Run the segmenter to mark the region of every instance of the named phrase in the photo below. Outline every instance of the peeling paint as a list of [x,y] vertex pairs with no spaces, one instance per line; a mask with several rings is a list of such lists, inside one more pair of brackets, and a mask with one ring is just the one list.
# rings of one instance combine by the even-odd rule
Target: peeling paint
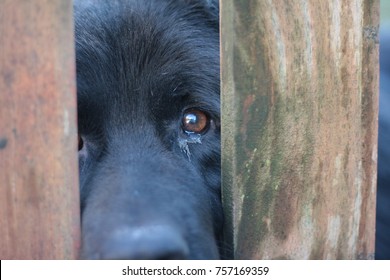
[[272,0],[268,0],[268,4],[271,8],[271,16],[272,28],[274,32],[277,54],[275,58],[277,62],[277,70],[276,72],[278,76],[279,89],[284,93],[286,93],[287,86],[287,82],[286,77],[287,77],[286,56],[286,48],[284,42],[285,41],[282,37],[282,33],[280,28],[280,24],[278,16],[274,7],[274,4]]
[[340,21],[341,13],[341,4],[340,0],[332,0],[329,9],[331,13],[332,18],[332,22],[330,36],[330,41],[334,58],[335,58],[335,63],[339,64],[340,63],[341,53],[341,19]]
[[313,66],[313,48],[311,34],[311,22],[312,20],[307,1],[305,0],[301,0],[300,8],[302,6],[303,20],[304,21],[303,28],[305,42],[304,55],[305,55],[306,69],[309,79],[312,79],[312,72],[311,70]]
[[358,173],[359,175],[355,178],[354,183],[355,196],[354,201],[354,205],[352,211],[352,216],[351,223],[350,227],[354,229],[351,233],[350,237],[348,241],[348,248],[350,252],[357,252],[357,241],[359,233],[359,225],[361,216],[362,196],[362,186],[363,182],[362,173],[362,163],[363,162],[359,161],[358,166]]
[[[337,249],[339,238],[341,226],[340,228],[341,224],[340,216],[332,216],[328,218],[327,233],[327,240],[329,248],[334,250]],[[330,256],[326,257],[331,259],[331,255]],[[330,252],[330,254],[334,253],[332,252]]]
[[303,244],[297,248],[297,255],[298,255],[300,259],[309,259],[311,255],[313,246],[315,239],[315,234],[312,234],[316,232],[315,224],[313,220],[313,215],[312,206],[308,204],[304,206],[304,212],[303,210],[301,221],[300,219],[299,229],[302,234],[303,241],[304,240],[305,240]]
[[337,186],[339,182],[340,178],[340,175],[342,171],[341,169],[342,165],[342,155],[340,154],[338,154],[335,159],[334,168],[335,166],[335,174],[333,178],[333,186]]

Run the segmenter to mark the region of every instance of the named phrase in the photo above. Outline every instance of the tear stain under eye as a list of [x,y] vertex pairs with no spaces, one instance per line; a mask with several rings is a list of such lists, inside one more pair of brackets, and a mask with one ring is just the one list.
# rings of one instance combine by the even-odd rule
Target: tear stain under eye
[[188,138],[184,139],[179,137],[179,139],[178,140],[180,149],[186,154],[189,160],[190,161],[191,161],[191,157],[190,159],[191,153],[188,146],[189,143],[194,144],[201,144],[201,135],[193,133],[188,135]]

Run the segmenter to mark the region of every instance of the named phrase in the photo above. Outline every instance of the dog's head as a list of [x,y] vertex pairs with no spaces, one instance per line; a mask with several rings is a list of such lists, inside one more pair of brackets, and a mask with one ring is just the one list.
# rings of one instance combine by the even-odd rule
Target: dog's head
[[198,0],[86,1],[76,1],[75,10],[79,127],[79,154],[82,220],[82,258],[135,259],[197,259],[218,258],[217,240],[222,226],[222,209],[220,200],[220,125],[218,5],[217,1]]

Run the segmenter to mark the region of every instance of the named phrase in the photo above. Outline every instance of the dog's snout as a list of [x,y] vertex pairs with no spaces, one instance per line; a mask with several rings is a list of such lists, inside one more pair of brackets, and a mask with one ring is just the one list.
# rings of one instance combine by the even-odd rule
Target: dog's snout
[[157,259],[163,260],[178,259],[188,259],[189,248],[181,234],[173,228],[166,226],[144,226],[135,228],[125,227],[112,232],[102,246],[100,254],[100,258],[105,259],[136,259],[140,260]]

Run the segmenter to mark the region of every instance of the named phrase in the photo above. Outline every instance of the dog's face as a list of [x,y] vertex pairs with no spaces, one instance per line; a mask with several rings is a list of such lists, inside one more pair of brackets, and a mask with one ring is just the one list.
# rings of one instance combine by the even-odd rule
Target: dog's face
[[204,259],[219,258],[217,244],[222,225],[222,209],[220,200],[220,135],[218,1],[194,0],[86,1],[79,0],[75,5],[79,130],[79,154],[82,220],[82,258],[135,259]]

